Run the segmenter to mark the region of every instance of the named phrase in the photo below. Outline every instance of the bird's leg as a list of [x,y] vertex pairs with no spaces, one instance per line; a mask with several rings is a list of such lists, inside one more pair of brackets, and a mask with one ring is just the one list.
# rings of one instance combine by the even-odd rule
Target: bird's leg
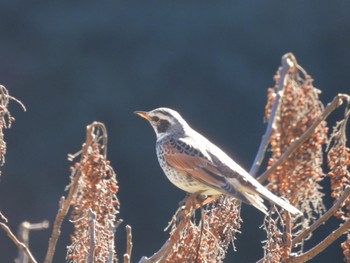
[[217,201],[217,199],[219,199],[221,195],[214,195],[207,198],[207,199],[203,201],[202,206],[206,205],[210,203],[213,203]]
[[201,204],[203,196],[201,196],[201,192],[196,192],[198,193],[189,194],[186,199],[186,204],[185,206],[188,214],[189,213],[191,212],[194,213],[192,212],[201,206],[197,207],[200,203]]
[[185,198],[178,203],[179,205],[179,207],[185,206],[188,198],[190,198],[191,194],[190,193],[186,193],[186,194]]
[[203,200],[203,196],[201,196],[202,198],[202,200],[201,200],[197,197],[200,202],[197,202],[196,207],[195,205],[195,209],[198,209],[208,204],[213,203],[222,195],[216,195],[208,197]]
[[174,222],[177,227],[185,217],[191,217],[195,210],[196,210],[203,207],[208,204],[215,202],[220,196],[220,195],[211,196],[206,198],[206,197],[201,194],[201,192],[196,192],[198,193],[192,193],[194,194],[187,193],[185,198],[179,202],[179,207],[170,223],[165,229],[166,231],[170,226],[172,221],[173,222]]

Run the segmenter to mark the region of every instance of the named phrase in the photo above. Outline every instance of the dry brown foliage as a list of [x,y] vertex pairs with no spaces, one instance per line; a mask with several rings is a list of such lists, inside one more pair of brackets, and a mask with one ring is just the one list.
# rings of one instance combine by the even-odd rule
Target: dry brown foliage
[[285,227],[285,222],[281,218],[283,217],[279,216],[275,217],[274,215],[278,212],[274,206],[270,211],[269,215],[265,219],[263,227],[267,234],[267,239],[263,242],[264,254],[265,252],[264,258],[266,262],[280,262],[289,258],[290,254],[290,247],[286,246],[285,238],[289,238],[290,240],[291,236],[287,237],[284,232],[279,229],[285,230],[286,226]]
[[[268,178],[270,190],[281,196],[285,197],[294,205],[300,208],[301,210],[308,219],[312,219],[315,214],[322,214],[325,210],[322,200],[323,194],[318,190],[320,189],[319,182],[323,180],[324,176],[322,169],[323,156],[322,147],[326,142],[328,129],[324,120],[317,128],[311,137],[304,143],[273,173]],[[272,155],[269,160],[269,164],[267,169],[277,161],[288,147],[306,131],[322,113],[324,108],[318,97],[319,91],[313,87],[311,76],[307,75],[303,78],[296,72],[287,75],[282,98],[276,113],[274,128],[270,141]],[[270,116],[270,112],[276,95],[276,88],[270,88],[268,91],[268,102],[266,108],[266,114],[267,120]],[[278,71],[275,79],[277,84],[279,81],[279,72]]]
[[176,240],[170,250],[171,251],[166,258],[166,262],[221,262],[225,257],[228,246],[234,241],[236,232],[239,232],[241,220],[239,213],[239,203],[234,201],[232,198],[222,196],[213,204],[211,204],[202,211],[203,219],[197,225],[194,213],[193,206],[188,206],[189,211],[185,211],[191,216],[186,220],[186,223],[181,231],[177,231],[178,229],[176,223],[178,218],[174,218],[170,239],[174,239]]
[[[0,166],[4,165],[5,160],[6,148],[6,143],[4,139],[4,135],[3,130],[7,128],[10,128],[12,123],[16,120],[15,119],[11,114],[8,108],[8,107],[10,100],[13,100],[20,104],[24,111],[26,110],[25,106],[18,100],[15,98],[9,95],[8,90],[2,85],[0,85]],[[0,174],[1,176],[1,171]]]
[[[72,209],[71,216],[71,220],[74,226],[74,232],[71,238],[72,243],[68,248],[67,259],[72,262],[94,262],[98,263],[107,262],[115,262],[114,232],[115,228],[116,218],[119,208],[119,202],[116,195],[118,191],[118,187],[116,179],[116,175],[106,158],[105,149],[107,146],[106,141],[100,142],[102,138],[106,138],[106,129],[100,124],[95,124],[93,133],[95,138],[86,150],[83,155],[80,162],[75,164],[71,169],[73,175],[77,174],[77,169],[81,174],[78,184],[79,186],[71,201]],[[74,180],[74,176],[70,179]]]
[[[345,188],[350,186],[350,148],[346,146],[346,127],[348,119],[349,119],[350,111],[347,107],[344,119],[336,124],[331,135],[329,143],[329,149],[327,158],[329,170],[328,175],[331,180],[331,187],[332,191],[331,196],[337,200],[340,198],[343,193]],[[350,198],[347,198],[344,203],[343,207],[342,207],[334,214],[339,218],[344,221],[348,221],[350,217]],[[341,244],[345,258],[346,262],[350,262],[350,236],[348,231],[347,240]]]
[[[350,96],[340,94],[325,109],[318,96],[320,91],[314,87],[312,79],[298,63],[292,54],[285,54],[282,59],[282,64],[275,77],[275,87],[268,89],[268,99],[266,107],[266,118],[270,121],[251,170],[252,174],[256,174],[262,162],[266,150],[269,145],[271,152],[267,169],[258,180],[263,181],[268,179],[270,190],[287,199],[305,214],[301,217],[292,217],[287,213],[282,213],[273,206],[263,225],[267,233],[267,238],[264,242],[264,257],[258,262],[304,262],[312,258],[328,247],[333,242],[342,235],[347,232],[350,226],[350,221],[342,225],[316,246],[308,251],[303,252],[303,244],[319,226],[326,222],[339,208],[350,193],[350,188],[344,192],[348,178],[348,166],[349,150],[338,151],[332,158],[334,165],[330,171],[335,174],[341,189],[335,190],[339,199],[327,212],[322,199],[323,195],[320,183],[325,177],[322,167],[324,150],[327,139],[328,126],[325,120],[328,116],[332,112],[344,102],[350,104]],[[180,217],[180,222],[174,224],[169,239],[159,251],[149,258],[143,257],[140,262],[185,262],[222,262],[225,257],[228,244],[233,241],[242,221],[239,216],[240,207],[232,199],[222,197],[219,201],[204,207],[201,220],[195,220],[193,208],[187,208],[188,216]],[[349,254],[350,242],[346,241],[343,245],[345,256]],[[219,231],[226,227],[230,230],[225,233]],[[229,216],[221,211],[231,211]],[[216,224],[212,223],[213,213]]]
[[114,238],[114,234],[117,222],[116,218],[119,208],[119,202],[116,195],[118,191],[116,176],[107,159],[107,132],[105,126],[101,123],[95,122],[87,126],[86,139],[81,151],[73,155],[69,155],[70,161],[80,155],[80,162],[75,163],[74,167],[71,167],[71,182],[67,188],[68,192],[67,197],[61,197],[59,208],[53,227],[48,249],[44,263],[51,263],[54,257],[56,244],[61,232],[60,229],[63,221],[72,205],[72,212],[71,216],[74,227],[74,232],[71,237],[72,243],[68,248],[67,256],[67,260],[71,262],[116,262],[117,260],[115,253]]
[[[349,116],[350,95],[339,94],[325,108],[319,99],[319,90],[314,87],[312,79],[298,63],[291,53],[282,56],[282,64],[275,77],[275,86],[269,89],[265,115],[269,122],[251,170],[252,175],[257,174],[265,157],[266,150],[270,149],[267,168],[258,179],[261,183],[267,180],[270,190],[283,197],[303,212],[304,216],[293,217],[289,214],[272,206],[263,224],[267,237],[263,243],[264,257],[257,262],[306,262],[324,250],[338,238],[347,234],[347,239],[342,245],[346,262],[350,262],[350,150],[346,143],[346,127]],[[71,181],[67,197],[61,197],[59,208],[53,227],[45,262],[52,262],[62,223],[71,207],[71,221],[74,227],[74,232],[71,236],[72,245],[68,246],[67,260],[71,262],[117,262],[114,231],[120,221],[116,221],[120,203],[117,198],[118,188],[116,176],[107,159],[107,133],[104,124],[95,122],[87,127],[86,140],[81,150],[70,159],[80,156],[80,160],[71,169]],[[230,244],[234,245],[234,241],[243,221],[240,216],[240,202],[232,198],[222,196],[215,200],[210,199],[202,200],[195,196],[189,196],[175,214],[169,225],[171,229],[169,238],[160,249],[150,258],[142,257],[140,262],[223,262]],[[6,89],[0,85],[0,164],[3,164],[6,147],[3,135],[3,129],[9,127],[14,120],[7,108],[10,99],[21,103],[9,95]],[[303,245],[312,235],[315,230],[333,216],[337,217],[341,224],[323,240],[306,252]],[[27,246],[18,240],[6,224],[6,219],[0,212],[0,226],[30,262],[36,262]],[[336,109],[346,103],[345,117],[336,124],[328,139],[326,118]],[[323,193],[319,182],[330,177],[332,196],[335,200],[333,206],[326,209],[322,201]],[[132,236],[131,227],[127,226],[127,248],[123,258],[125,263],[131,262],[132,245]],[[329,170],[326,175],[322,170],[323,154],[327,154],[327,163]]]
[[[325,121],[322,121],[317,127],[310,137],[299,147],[268,177],[269,185],[269,189],[278,195],[286,198],[303,212],[303,216],[293,220],[292,225],[291,233],[293,237],[297,236],[302,230],[310,226],[326,210],[322,200],[322,195],[320,183],[325,176],[322,169],[323,157],[323,152],[322,147],[327,141],[327,133],[328,129]],[[318,94],[321,92],[313,86],[312,78],[299,66],[293,66],[283,77],[284,81],[281,98],[278,107],[274,113],[275,120],[270,140],[271,156],[269,160],[267,170],[271,167],[294,142],[299,139],[321,115],[324,110],[323,104],[319,99]],[[279,91],[278,87],[281,80],[280,68],[275,77],[275,87],[268,89],[268,101],[266,107],[266,118],[270,119],[272,109]],[[294,57],[290,57],[291,61],[294,65],[298,65]],[[272,246],[264,248],[274,251],[278,248]],[[266,255],[275,254],[270,251],[265,251]],[[275,230],[277,235],[279,230]]]

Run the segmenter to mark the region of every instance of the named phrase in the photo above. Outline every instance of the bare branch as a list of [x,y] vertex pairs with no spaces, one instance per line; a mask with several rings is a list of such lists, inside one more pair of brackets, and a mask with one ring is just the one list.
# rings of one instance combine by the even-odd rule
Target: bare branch
[[192,202],[193,201],[193,195],[192,197],[190,196],[186,201],[185,216],[172,234],[169,238],[164,244],[159,251],[153,254],[150,258],[144,257],[143,256],[139,262],[140,263],[154,263],[159,262],[166,259],[175,243],[179,237],[180,232],[185,228],[189,221],[192,215],[190,212],[190,209],[193,204]]
[[76,170],[76,174],[75,174],[73,183],[71,185],[70,190],[68,194],[67,200],[62,196],[59,203],[59,209],[53,226],[53,230],[49,241],[49,244],[47,252],[44,263],[51,263],[55,252],[55,248],[57,243],[57,241],[61,233],[61,226],[64,219],[68,212],[72,198],[78,186],[78,182],[81,175],[81,171],[80,170]]
[[0,210],[0,219],[4,221],[6,224],[8,221],[8,220],[1,212]]
[[176,240],[173,236],[178,236],[180,232],[184,229],[188,222],[189,218],[190,217],[185,217],[187,218],[183,219],[179,226],[178,226],[174,235],[169,238],[161,248],[159,251],[154,254],[149,258],[145,257],[146,256],[142,257],[139,263],[155,263],[160,261],[166,259],[166,257],[170,252]]
[[[73,168],[72,175],[71,174],[72,181],[69,187],[69,192],[66,200],[62,195],[59,204],[59,210],[56,216],[51,237],[50,237],[48,250],[45,259],[44,263],[51,263],[55,252],[55,248],[61,231],[60,230],[63,221],[68,212],[73,198],[78,188],[80,178],[82,173],[79,166]],[[105,130],[104,125],[101,123],[95,122],[88,126],[87,125],[86,140],[83,146],[82,150],[81,159],[82,162],[94,141],[99,140],[99,135],[94,135],[95,127],[97,126],[103,130]],[[103,141],[106,142],[107,138],[103,135]],[[104,154],[106,154],[106,148],[104,148]]]
[[264,158],[265,153],[268,146],[271,135],[273,131],[273,127],[275,123],[275,117],[279,106],[280,100],[283,95],[283,91],[288,73],[291,68],[296,67],[295,60],[293,54],[287,52],[282,58],[282,65],[280,69],[280,75],[278,87],[276,93],[277,95],[275,99],[274,104],[271,110],[271,114],[268,123],[265,133],[262,138],[257,154],[253,162],[253,164],[249,172],[253,177],[255,177],[259,169]]
[[[320,226],[326,222],[342,205],[345,200],[350,196],[350,187],[346,187],[343,194],[333,206],[320,218],[313,224],[308,228],[305,229],[305,230],[292,240],[291,244],[291,248],[295,247],[300,242],[307,237],[313,232]],[[335,231],[329,236],[325,239],[329,239],[327,243],[324,243],[327,240],[325,240],[309,251],[303,254],[303,257],[299,259],[299,257],[293,259],[289,262],[304,262],[310,259],[318,254],[327,247],[333,242],[340,236],[345,233],[345,232],[350,226],[350,225],[346,226],[343,225]],[[340,231],[340,228],[343,232],[334,234],[336,231]],[[260,263],[264,262],[264,258],[258,261]],[[286,225],[288,228],[288,221]],[[308,258],[310,255],[313,257]],[[350,221],[350,220],[346,222],[348,223]],[[307,255],[307,253],[311,253]],[[316,249],[318,250],[313,250]]]
[[29,262],[33,263],[37,263],[37,262],[34,258],[27,246],[18,240],[15,235],[11,232],[10,228],[5,224],[4,223],[0,223],[0,227],[4,230],[9,237],[19,249],[21,249],[27,256],[29,260]]
[[123,219],[118,219],[115,224],[115,229],[116,229],[123,223]]
[[159,262],[168,254],[172,247],[173,243],[173,241],[169,238],[164,244],[159,251],[155,253],[149,258],[148,258],[145,256],[143,256],[139,262],[140,263],[154,263]]
[[319,124],[326,119],[329,115],[331,113],[337,108],[342,105],[342,104],[344,100],[350,102],[350,96],[345,94],[338,94],[333,100],[332,102],[328,104],[324,111],[315,121],[309,128],[300,138],[295,140],[287,149],[275,163],[266,171],[258,177],[258,181],[261,183],[265,181],[268,177],[271,174],[276,170],[278,166],[282,165],[294,151],[300,147],[303,143],[313,135],[313,133]]
[[[29,237],[30,231],[34,230],[41,230],[48,229],[49,225],[49,223],[46,219],[45,221],[38,223],[33,224],[29,222],[25,221],[21,223],[18,229],[18,238],[21,243],[22,241],[25,246],[29,247]],[[15,258],[15,262],[26,263],[29,261],[28,256],[22,251],[24,250],[19,249],[18,252],[18,256],[16,260]]]
[[96,247],[95,238],[96,218],[96,214],[91,208],[89,209],[90,215],[89,227],[90,233],[90,242],[89,251],[87,261],[89,263],[93,263],[94,261],[95,251]]
[[320,226],[326,222],[332,215],[334,215],[342,205],[345,200],[349,197],[350,193],[350,187],[346,187],[342,195],[334,205],[320,218],[315,222],[308,228],[305,229],[305,230],[292,240],[292,247],[298,246],[297,245],[297,244],[307,237]]
[[291,216],[289,212],[286,212],[286,220],[285,224],[286,228],[284,234],[284,241],[285,239],[284,248],[284,253],[283,257],[286,258],[288,258],[290,255],[292,247],[292,221]]
[[289,262],[294,263],[300,263],[305,262],[311,259],[317,255],[325,249],[330,245],[337,239],[344,234],[350,229],[350,219],[343,224],[336,230],[334,231],[322,241],[317,245],[308,251],[302,254],[291,259]]
[[132,243],[132,237],[131,226],[127,225],[125,226],[126,232],[126,253],[124,255],[124,263],[130,263],[132,248],[133,244]]
[[130,263],[130,256],[129,255],[125,253],[123,256],[123,263]]
[[24,104],[19,100],[14,97],[10,96],[8,92],[8,91],[5,86],[1,85],[0,86],[0,97],[2,102],[1,105],[7,108],[7,106],[10,100],[12,100],[16,102],[21,106],[24,111],[26,111],[26,108]]
[[130,263],[132,250],[133,245],[132,240],[132,229],[130,225],[126,225],[126,230],[127,240],[126,253],[124,255],[124,263]]

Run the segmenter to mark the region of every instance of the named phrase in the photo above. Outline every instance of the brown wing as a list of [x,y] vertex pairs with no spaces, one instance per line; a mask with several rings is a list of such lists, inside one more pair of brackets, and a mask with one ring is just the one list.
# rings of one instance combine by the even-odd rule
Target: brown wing
[[[163,147],[166,153],[164,157],[167,163],[171,166],[176,169],[180,172],[190,175],[196,180],[222,193],[233,195],[237,193],[236,192],[232,185],[228,183],[226,179],[218,169],[211,161],[210,159],[205,157],[205,154],[201,150],[194,146],[183,140],[175,140],[173,139],[168,146],[166,143]],[[171,149],[166,149],[167,147],[171,147]]]
[[169,142],[162,145],[165,153],[164,157],[166,162],[171,166],[179,171],[189,175],[203,184],[224,194],[232,196],[241,200],[246,203],[250,203],[248,199],[233,186],[225,176],[225,171],[221,169],[211,160],[211,157],[206,157],[207,153],[202,152],[200,148],[183,139],[171,139]]

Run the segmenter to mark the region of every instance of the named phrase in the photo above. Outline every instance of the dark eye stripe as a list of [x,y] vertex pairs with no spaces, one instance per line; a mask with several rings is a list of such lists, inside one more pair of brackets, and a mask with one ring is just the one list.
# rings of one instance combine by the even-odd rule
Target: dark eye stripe
[[152,121],[157,122],[159,121],[159,118],[157,116],[153,116],[155,117],[152,117]]
[[167,120],[160,120],[157,126],[157,129],[158,133],[162,133],[166,132],[169,128],[170,124]]

